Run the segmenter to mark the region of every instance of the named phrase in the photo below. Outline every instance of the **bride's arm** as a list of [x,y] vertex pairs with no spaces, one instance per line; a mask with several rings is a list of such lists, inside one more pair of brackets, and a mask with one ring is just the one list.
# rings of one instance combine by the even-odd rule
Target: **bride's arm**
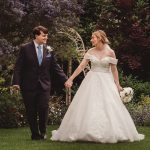
[[73,82],[74,78],[80,74],[86,66],[88,64],[89,60],[87,59],[83,59],[79,66],[77,68],[66,82],[65,84],[67,87],[71,87]]
[[[121,91],[122,90],[122,86],[121,88],[119,80],[118,70],[116,64],[111,64],[111,70],[113,75],[114,81],[118,89],[118,91]],[[111,54],[112,57],[116,59],[116,57],[114,51],[112,51]]]
[[119,79],[118,71],[116,65],[112,64],[111,63],[111,68],[114,80],[115,83],[119,91],[122,90],[122,87],[120,86]]

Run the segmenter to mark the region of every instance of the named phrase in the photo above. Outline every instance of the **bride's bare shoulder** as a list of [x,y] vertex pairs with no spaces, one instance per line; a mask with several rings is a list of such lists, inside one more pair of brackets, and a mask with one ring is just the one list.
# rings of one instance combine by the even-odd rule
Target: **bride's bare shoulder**
[[114,57],[115,57],[115,51],[113,49],[109,49],[108,54],[109,56]]
[[92,54],[95,48],[93,47],[94,48],[90,48],[87,52],[87,53]]

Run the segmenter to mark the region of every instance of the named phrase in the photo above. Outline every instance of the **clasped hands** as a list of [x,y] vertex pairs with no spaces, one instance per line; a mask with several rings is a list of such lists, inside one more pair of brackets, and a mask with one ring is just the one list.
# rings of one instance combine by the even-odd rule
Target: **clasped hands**
[[71,87],[73,83],[74,82],[70,79],[68,79],[65,83],[65,87],[67,88],[71,88]]

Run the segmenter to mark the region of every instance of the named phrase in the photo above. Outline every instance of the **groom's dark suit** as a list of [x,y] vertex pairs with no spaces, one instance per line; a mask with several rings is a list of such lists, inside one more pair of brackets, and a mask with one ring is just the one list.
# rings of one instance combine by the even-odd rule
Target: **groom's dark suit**
[[[39,130],[41,135],[46,133],[46,126],[48,115],[48,102],[50,94],[51,86],[51,73],[55,73],[59,77],[63,84],[67,79],[67,78],[62,70],[56,62],[53,52],[48,52],[48,51],[44,46],[43,49],[43,57],[42,64],[39,66],[38,60],[35,47],[34,42],[30,42],[30,43],[23,45],[20,50],[19,56],[16,63],[14,71],[13,80],[13,85],[19,85],[20,87],[24,102],[26,109],[28,119],[30,127],[32,134],[32,138],[33,138],[39,135]],[[37,118],[37,113],[39,117],[39,123],[38,125]]]

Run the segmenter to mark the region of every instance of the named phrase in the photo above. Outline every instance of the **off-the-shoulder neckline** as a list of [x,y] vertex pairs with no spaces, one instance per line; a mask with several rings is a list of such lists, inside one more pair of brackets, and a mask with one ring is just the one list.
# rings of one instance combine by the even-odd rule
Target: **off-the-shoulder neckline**
[[98,60],[100,61],[104,59],[105,58],[109,58],[116,59],[117,61],[117,59],[110,56],[104,56],[101,58],[99,58],[93,54],[91,54],[87,52],[87,54],[93,56]]

